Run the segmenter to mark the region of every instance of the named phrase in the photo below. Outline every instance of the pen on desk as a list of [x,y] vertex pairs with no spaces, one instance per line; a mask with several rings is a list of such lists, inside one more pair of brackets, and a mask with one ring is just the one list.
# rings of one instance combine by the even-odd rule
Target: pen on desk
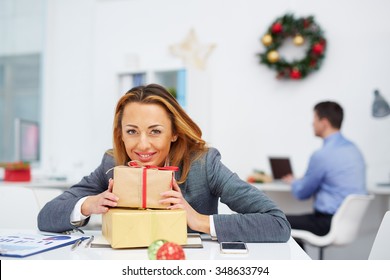
[[94,240],[94,236],[92,235],[89,239],[87,243],[85,244],[85,248],[89,247],[93,241]]
[[71,250],[75,250],[82,242],[84,240],[81,239],[79,239],[72,245]]

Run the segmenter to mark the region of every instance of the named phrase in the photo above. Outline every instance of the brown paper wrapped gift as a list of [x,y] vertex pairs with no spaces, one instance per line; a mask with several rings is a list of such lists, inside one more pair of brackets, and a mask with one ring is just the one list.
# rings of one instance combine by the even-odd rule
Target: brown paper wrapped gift
[[153,242],[158,239],[164,239],[182,245],[187,243],[187,230],[186,215],[185,211],[180,209],[176,210],[155,210],[149,209],[143,210],[120,208],[112,208],[106,213],[102,215],[102,234],[110,244],[112,248],[124,248],[147,247]]
[[172,189],[173,172],[179,169],[173,166],[162,167],[140,166],[116,166],[114,169],[114,180],[113,193],[119,197],[117,207],[144,208],[150,208],[163,209],[168,206],[158,202],[162,199],[161,193]]

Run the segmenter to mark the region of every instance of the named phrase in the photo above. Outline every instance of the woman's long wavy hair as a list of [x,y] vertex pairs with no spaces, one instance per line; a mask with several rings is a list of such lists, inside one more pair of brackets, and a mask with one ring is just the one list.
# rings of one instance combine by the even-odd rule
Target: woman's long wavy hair
[[126,105],[133,102],[145,104],[155,104],[159,105],[165,109],[171,121],[173,134],[178,136],[176,142],[171,142],[171,146],[168,158],[170,165],[181,166],[181,177],[177,183],[184,183],[190,170],[191,163],[203,155],[207,150],[206,142],[201,138],[202,134],[201,130],[196,123],[192,120],[175,99],[165,88],[157,84],[150,84],[146,86],[138,86],[131,89],[119,100],[116,107],[113,125],[113,153],[116,165],[121,165],[126,164],[130,159],[126,152],[125,146],[122,140],[122,125],[123,112]]

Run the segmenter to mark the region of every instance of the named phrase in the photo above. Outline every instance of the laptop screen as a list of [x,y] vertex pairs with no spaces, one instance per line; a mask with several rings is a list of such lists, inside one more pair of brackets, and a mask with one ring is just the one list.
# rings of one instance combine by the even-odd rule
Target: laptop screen
[[292,168],[291,166],[290,159],[287,157],[269,157],[269,160],[271,168],[272,175],[275,180],[282,179],[282,177],[289,174],[293,174]]

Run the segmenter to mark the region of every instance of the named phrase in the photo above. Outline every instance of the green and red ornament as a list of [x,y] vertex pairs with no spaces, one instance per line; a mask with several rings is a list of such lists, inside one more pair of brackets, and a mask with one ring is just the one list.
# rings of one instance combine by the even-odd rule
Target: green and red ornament
[[184,251],[181,246],[175,243],[171,242],[166,242],[161,246],[157,252],[156,257],[157,260],[185,260],[185,255]]
[[[261,63],[266,65],[277,72],[277,78],[282,79],[286,79],[301,80],[311,73],[319,69],[325,56],[327,42],[320,27],[315,21],[313,16],[296,18],[291,14],[287,14],[276,19],[267,30],[261,40],[265,47],[265,51],[259,54]],[[308,48],[306,52],[306,56],[300,60],[287,61],[287,60],[280,56],[278,50],[287,38],[292,38],[294,44],[298,47],[304,45],[307,41]]]
[[148,251],[148,258],[151,260],[156,260],[157,251],[158,251],[163,244],[169,242],[166,240],[162,239],[158,239],[150,244],[147,251]]
[[185,255],[184,251],[181,246],[173,242],[170,242],[166,240],[160,239],[159,239],[150,244],[148,248],[148,256],[150,260],[185,260]]

